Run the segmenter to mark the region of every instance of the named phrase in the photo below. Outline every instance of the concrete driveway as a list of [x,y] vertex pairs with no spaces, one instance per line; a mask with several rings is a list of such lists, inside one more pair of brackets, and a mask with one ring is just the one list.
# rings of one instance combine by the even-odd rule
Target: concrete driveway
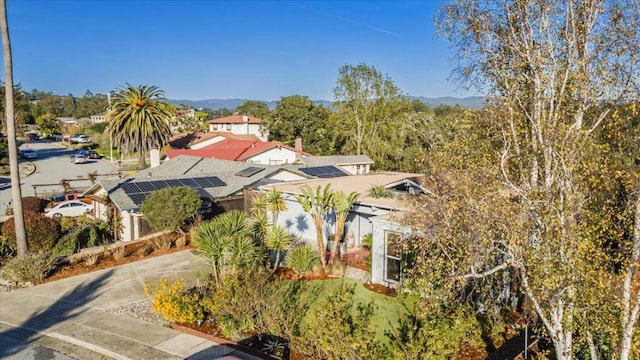
[[[25,330],[44,336],[64,341],[115,359],[212,359],[231,354],[243,359],[257,359],[252,356],[237,351],[233,348],[179,332],[169,328],[111,313],[106,310],[148,298],[143,291],[145,284],[158,285],[160,278],[183,279],[187,283],[194,283],[197,272],[206,270],[207,265],[190,250],[186,250],[163,256],[157,257],[91,273],[5,293],[0,293],[0,322],[5,330],[0,332],[0,336],[18,337]],[[9,357],[25,349],[13,347],[0,349],[0,358]]]

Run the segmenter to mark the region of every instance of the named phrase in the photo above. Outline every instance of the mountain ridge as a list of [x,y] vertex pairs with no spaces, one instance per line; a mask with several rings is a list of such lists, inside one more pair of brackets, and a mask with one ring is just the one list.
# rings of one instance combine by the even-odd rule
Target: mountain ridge
[[[266,103],[269,108],[273,110],[279,100],[273,100],[269,101],[237,98],[231,98],[229,99],[205,99],[201,100],[173,99],[168,100],[173,104],[178,105],[185,105],[193,107],[197,109],[204,108],[215,110],[222,108],[233,110],[247,101],[262,101]],[[453,106],[458,105],[465,108],[480,109],[484,106],[484,98],[479,96],[465,97],[461,98],[455,97],[443,97],[433,98],[418,96],[406,96],[411,100],[416,99],[421,101],[431,108],[441,105],[448,105]],[[311,100],[317,105],[328,107],[332,107],[332,102],[327,100]]]

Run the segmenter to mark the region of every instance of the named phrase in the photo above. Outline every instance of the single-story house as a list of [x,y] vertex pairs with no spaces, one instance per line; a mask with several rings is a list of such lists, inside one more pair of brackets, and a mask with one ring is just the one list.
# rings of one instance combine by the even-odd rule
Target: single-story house
[[[296,238],[315,244],[316,232],[310,215],[304,211],[295,196],[302,194],[302,188],[307,185],[314,189],[331,184],[331,188],[337,191],[341,190],[348,194],[354,192],[360,194],[347,218],[344,233],[347,250],[361,247],[363,238],[368,234],[372,234],[372,246],[370,250],[372,259],[371,282],[395,286],[402,280],[401,261],[396,244],[408,235],[407,229],[394,220],[394,215],[407,209],[402,197],[427,192],[420,183],[425,175],[397,172],[382,172],[330,178],[311,179],[282,183],[262,185],[257,188],[265,193],[273,188],[283,192],[288,209],[278,215],[278,225],[284,226]],[[394,196],[390,198],[374,198],[367,191],[375,186],[383,186],[391,190]],[[324,228],[325,236],[335,232],[335,214],[328,214],[325,220]]]
[[293,167],[266,165],[257,166],[248,163],[188,156],[179,156],[156,167],[145,170],[129,178],[118,180],[98,179],[82,194],[94,200],[94,216],[105,221],[109,219],[109,210],[118,212],[121,223],[121,233],[117,235],[119,240],[126,241],[136,240],[151,231],[139,210],[146,195],[156,190],[169,186],[190,186],[198,192],[203,200],[202,213],[214,213],[232,209],[243,209],[247,208],[245,192],[248,188],[262,184],[305,179],[313,177]]
[[226,117],[208,120],[209,127],[209,131],[230,132],[239,135],[249,135],[251,134],[257,136],[261,141],[268,141],[268,133],[266,129],[263,125],[263,119],[245,115],[233,115]]

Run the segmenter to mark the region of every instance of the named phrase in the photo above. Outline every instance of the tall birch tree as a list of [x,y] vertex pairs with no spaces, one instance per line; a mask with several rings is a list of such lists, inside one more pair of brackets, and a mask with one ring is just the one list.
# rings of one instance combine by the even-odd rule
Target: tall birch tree
[[[485,115],[491,116],[495,129],[500,136],[500,150],[487,157],[494,160],[494,166],[480,173],[472,166],[464,169],[471,177],[452,176],[433,184],[435,196],[414,214],[413,223],[423,237],[420,250],[432,257],[439,256],[443,261],[431,260],[431,282],[421,282],[426,287],[445,285],[461,288],[470,281],[483,281],[504,276],[515,278],[521,291],[529,300],[553,345],[556,359],[573,359],[578,341],[588,343],[593,358],[598,356],[592,333],[600,327],[590,324],[596,319],[586,318],[590,302],[596,298],[594,287],[618,300],[620,335],[606,334],[617,345],[615,357],[628,360],[640,306],[640,290],[633,280],[640,255],[640,229],[636,223],[631,237],[619,241],[631,243],[622,257],[623,271],[617,272],[606,266],[607,259],[588,231],[584,231],[586,206],[591,196],[583,178],[584,169],[597,164],[588,162],[596,132],[616,114],[619,104],[637,100],[640,89],[638,60],[639,32],[639,7],[637,2],[613,2],[602,0],[488,0],[455,1],[443,7],[438,20],[441,34],[450,40],[456,54],[458,79],[487,93],[489,108]],[[639,219],[640,207],[636,207],[635,218]],[[622,291],[618,285],[621,275]]]

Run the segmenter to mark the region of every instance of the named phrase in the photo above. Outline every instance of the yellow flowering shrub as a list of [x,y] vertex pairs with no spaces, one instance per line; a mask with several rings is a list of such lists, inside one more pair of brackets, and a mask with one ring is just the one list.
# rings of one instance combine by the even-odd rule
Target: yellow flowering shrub
[[180,323],[198,323],[204,319],[204,308],[202,304],[202,295],[195,291],[188,291],[179,279],[171,283],[166,279],[161,279],[160,284],[156,287],[146,285],[144,290],[146,295],[153,295],[153,311],[159,313],[168,321]]

